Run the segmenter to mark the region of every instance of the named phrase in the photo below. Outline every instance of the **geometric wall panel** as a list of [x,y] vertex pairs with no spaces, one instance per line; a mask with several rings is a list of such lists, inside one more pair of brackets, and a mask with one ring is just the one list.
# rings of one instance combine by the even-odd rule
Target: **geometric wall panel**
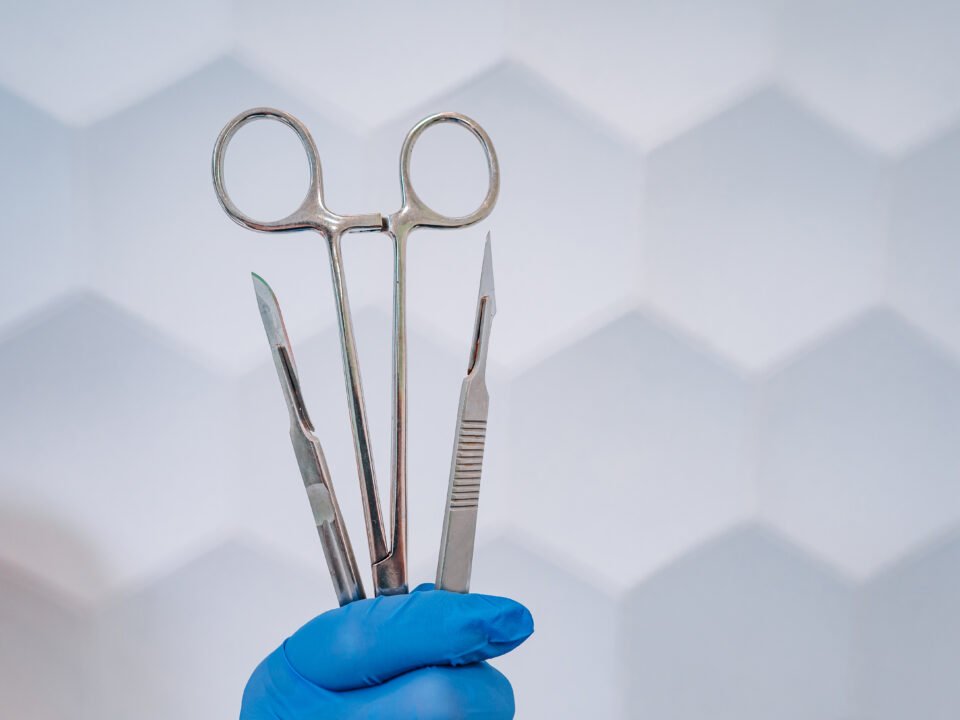
[[929,549],[916,553],[867,584],[859,593],[857,648],[858,682],[864,717],[887,720],[909,717],[921,717],[933,720],[945,720],[960,716],[960,689],[955,671],[960,664],[960,624],[957,619],[957,609],[960,605],[960,541],[954,533]]
[[112,589],[189,556],[220,528],[224,490],[212,391],[217,387],[210,375],[181,354],[179,348],[149,326],[94,294],[67,295],[61,303],[30,319],[0,347],[0,377],[16,378],[4,388],[4,413],[0,415],[0,456],[3,460],[0,500],[9,519],[0,530],[0,553],[78,599],[93,600]]
[[753,526],[733,531],[686,556],[632,590],[624,602],[620,652],[622,677],[625,684],[629,718],[668,718],[693,720],[707,716],[727,720],[802,720],[815,717],[836,720],[852,717],[849,687],[852,596],[848,586],[828,570],[812,562],[769,531]]
[[89,651],[92,645],[92,623],[83,611],[73,607],[55,592],[25,574],[0,565],[0,696],[5,717],[28,718],[32,720],[58,720],[84,717],[83,708],[97,693],[91,682]]
[[169,0],[159,4],[126,3],[121,0],[100,0],[94,4],[79,4],[57,0],[39,0],[25,4],[5,4],[0,29],[0,81],[67,124],[84,124],[109,114],[160,88],[225,50],[230,42],[229,0]]
[[759,426],[759,478],[763,513],[784,533],[816,554],[857,577],[865,576],[960,523],[960,445],[956,442],[960,420],[960,371],[953,360],[891,312],[875,310],[769,379],[764,388]]
[[84,255],[78,245],[77,218],[72,185],[75,133],[14,95],[0,89],[0,135],[3,139],[3,170],[0,174],[0,215],[3,219],[3,281],[0,285],[0,328],[8,326],[21,315],[35,309],[83,279]]
[[960,115],[960,78],[956,70],[960,60],[960,7],[956,3],[932,0],[904,3],[893,0],[879,0],[866,6],[822,0],[790,3],[783,24],[783,74],[786,86],[831,122],[876,147],[897,154],[928,139]]
[[873,302],[880,288],[884,242],[885,173],[882,163],[777,91],[765,90],[650,154],[645,195],[645,260],[651,300],[669,318],[703,338],[722,353],[751,369],[764,368]]
[[514,379],[511,390],[511,473],[508,485],[514,502],[504,505],[510,521],[574,562],[598,572],[617,589],[624,588],[708,537],[724,530],[754,511],[755,497],[743,455],[747,438],[748,387],[736,372],[647,317],[636,313],[626,315]]
[[891,220],[891,235],[889,271],[890,294],[893,302],[910,320],[947,343],[956,353],[960,353],[960,284],[957,280],[957,269],[960,265],[960,207],[957,190],[960,185],[960,128],[955,127],[951,132],[904,158],[896,170]]
[[567,1],[522,0],[512,3],[508,29],[511,53],[578,100],[589,112],[598,114],[617,131],[648,149],[691,127],[767,78],[774,63],[779,33],[780,0],[738,0],[718,4],[707,0],[650,0],[630,4],[607,0],[586,4]]
[[[267,73],[273,80],[305,97],[328,114],[342,117],[352,126],[365,130],[373,128],[475,75],[502,58],[503,49],[504,0],[485,3],[482,12],[470,12],[468,21],[460,4],[434,0],[403,6],[383,0],[360,4],[283,0],[269,4],[240,0],[236,3],[237,45],[242,57]],[[427,37],[430,52],[419,51]],[[319,28],[324,39],[318,44]]]

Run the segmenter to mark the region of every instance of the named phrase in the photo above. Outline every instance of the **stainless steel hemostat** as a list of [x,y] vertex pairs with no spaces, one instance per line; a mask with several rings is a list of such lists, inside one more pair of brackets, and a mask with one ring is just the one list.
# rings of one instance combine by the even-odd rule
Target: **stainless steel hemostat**
[[[327,209],[324,200],[319,150],[306,127],[294,116],[279,110],[262,107],[241,112],[223,128],[214,146],[212,164],[213,182],[218,200],[229,217],[242,226],[261,232],[314,230],[324,238],[328,246],[352,434],[363,503],[375,595],[407,593],[406,454],[407,397],[406,392],[406,243],[411,231],[419,227],[466,228],[488,217],[499,195],[499,165],[490,137],[475,121],[459,113],[443,112],[422,119],[407,134],[400,152],[401,207],[391,214],[339,215]],[[392,239],[394,250],[393,304],[393,401],[389,527],[385,525],[380,506],[341,249],[343,235],[351,231],[384,232]],[[484,377],[490,327],[495,310],[490,243],[488,234],[468,373],[462,388],[437,580],[440,588],[467,592],[474,544],[488,400]],[[291,439],[340,605],[365,597],[351,543],[344,526],[323,452],[305,407],[293,355],[276,296],[264,280],[254,274],[255,294],[289,412]],[[274,221],[258,221],[240,211],[227,193],[224,182],[224,159],[228,144],[239,129],[258,118],[281,122],[297,134],[307,155],[310,177],[307,195],[294,213]],[[416,141],[427,128],[440,123],[453,123],[470,131],[484,148],[490,181],[485,198],[473,213],[458,218],[432,211],[415,192],[410,177],[411,156]]]

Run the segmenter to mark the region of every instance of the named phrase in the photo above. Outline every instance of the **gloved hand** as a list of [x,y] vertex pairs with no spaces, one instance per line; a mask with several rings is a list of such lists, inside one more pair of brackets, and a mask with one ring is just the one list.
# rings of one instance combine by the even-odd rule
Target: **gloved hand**
[[507,653],[522,643],[533,631],[533,620],[527,608],[507,598],[436,591],[428,584],[409,594],[358,601],[316,617],[291,636],[256,668],[244,691],[240,720],[421,720],[425,719],[510,720],[514,715],[513,690],[505,677],[483,661]]

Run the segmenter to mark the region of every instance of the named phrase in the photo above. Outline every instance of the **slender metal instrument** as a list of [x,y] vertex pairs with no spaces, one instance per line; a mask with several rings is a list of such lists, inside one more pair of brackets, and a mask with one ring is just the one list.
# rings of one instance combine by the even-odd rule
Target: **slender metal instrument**
[[[305,125],[292,115],[272,108],[260,107],[242,112],[226,125],[215,142],[212,163],[213,183],[219,202],[228,216],[240,225],[260,232],[317,231],[326,241],[329,252],[351,426],[361,490],[375,594],[381,595],[407,592],[406,431],[407,422],[405,289],[406,244],[409,233],[417,227],[458,228],[475,224],[490,215],[499,194],[499,165],[490,137],[475,121],[459,113],[443,112],[422,119],[407,134],[400,152],[401,208],[387,217],[380,214],[340,215],[329,210],[324,203],[321,163],[316,145]],[[394,242],[393,393],[391,507],[385,524],[380,505],[342,256],[342,236],[350,231],[378,231],[387,233]],[[276,120],[295,131],[308,157],[310,181],[306,197],[292,214],[275,221],[259,221],[243,213],[232,201],[225,187],[224,162],[228,144],[240,128],[258,119]],[[410,171],[413,147],[426,128],[442,123],[453,123],[470,131],[481,145],[487,161],[489,184],[486,196],[474,213],[460,217],[446,216],[431,209],[414,191]]]
[[[374,567],[374,573],[381,572],[374,582],[406,588],[406,472],[407,468],[406,445],[407,408],[406,387],[407,366],[406,335],[406,243],[410,232],[417,228],[461,228],[470,226],[486,218],[494,208],[499,194],[499,164],[492,142],[483,128],[471,118],[458,113],[444,112],[424,118],[409,131],[401,148],[400,165],[401,208],[386,218],[385,231],[394,241],[393,370],[393,413],[391,453],[392,467],[391,490],[394,512],[393,525],[392,554],[402,556],[402,576],[394,576],[399,568],[388,566],[382,568]],[[414,190],[410,172],[413,146],[426,129],[440,123],[453,123],[470,131],[480,143],[486,158],[488,173],[488,190],[479,207],[468,215],[457,217],[446,216],[431,209]]]
[[438,564],[436,583],[438,589],[464,593],[469,591],[476,532],[478,508],[489,404],[489,396],[486,384],[486,370],[489,339],[496,308],[490,237],[488,232],[485,247],[474,329],[467,374],[462,383]]
[[253,281],[259,309],[290,417],[290,436],[334,587],[340,606],[364,598],[365,594],[352,547],[345,528],[323,452],[307,412],[291,347],[276,297],[266,282],[254,273]]

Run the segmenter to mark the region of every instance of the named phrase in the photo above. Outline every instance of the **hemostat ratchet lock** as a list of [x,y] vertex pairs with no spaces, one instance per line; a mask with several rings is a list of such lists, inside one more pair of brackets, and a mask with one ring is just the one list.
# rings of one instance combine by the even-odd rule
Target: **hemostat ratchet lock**
[[[406,284],[406,242],[411,231],[417,227],[462,228],[476,224],[490,215],[499,194],[499,165],[490,137],[475,121],[458,113],[444,112],[422,119],[407,134],[400,151],[401,207],[393,214],[337,215],[325,206],[319,150],[306,127],[291,114],[263,106],[243,112],[226,125],[215,142],[212,161],[213,183],[219,202],[228,216],[242,226],[261,232],[314,230],[324,238],[328,247],[353,442],[360,483],[375,595],[407,593],[406,425],[407,421]],[[351,231],[383,232],[391,238],[394,250],[393,305],[393,397],[391,461],[391,502],[386,523],[381,512],[342,254],[342,236]],[[481,289],[469,369],[462,389],[437,581],[440,588],[467,592],[471,570],[488,400],[484,378],[486,347],[495,308],[488,234],[481,283]],[[351,544],[343,522],[324,455],[303,401],[298,374],[276,296],[263,279],[253,275],[257,301],[290,416],[290,436],[340,605],[366,597]],[[311,181],[305,199],[292,214],[275,221],[257,221],[239,210],[228,195],[224,181],[224,157],[231,138],[246,124],[259,118],[279,121],[296,132],[307,155]],[[452,217],[435,212],[418,197],[410,178],[411,154],[416,141],[427,128],[440,123],[453,123],[470,131],[485,151],[489,182],[487,193],[478,208],[468,216]]]

